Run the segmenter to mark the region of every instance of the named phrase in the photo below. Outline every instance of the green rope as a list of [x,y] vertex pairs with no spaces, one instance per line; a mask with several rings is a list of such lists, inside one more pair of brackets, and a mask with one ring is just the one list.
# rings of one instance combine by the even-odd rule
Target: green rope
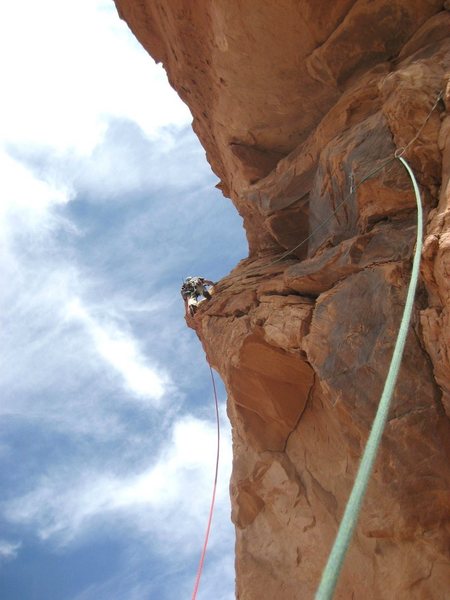
[[415,293],[418,281],[422,247],[423,227],[423,217],[420,193],[414,174],[406,161],[402,157],[403,152],[394,156],[404,165],[412,182],[417,204],[417,232],[416,245],[411,276],[401,323],[385,384],[378,408],[359,468],[333,547],[322,575],[320,585],[316,593],[315,600],[331,600],[334,592],[353,533],[357,523],[361,507],[376,458],[378,450],[388,416],[390,405],[400,367],[412,313]]

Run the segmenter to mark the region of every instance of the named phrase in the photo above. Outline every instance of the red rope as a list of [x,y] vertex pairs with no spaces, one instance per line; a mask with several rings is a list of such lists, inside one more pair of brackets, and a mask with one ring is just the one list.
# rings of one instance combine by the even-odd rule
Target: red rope
[[206,552],[211,526],[215,502],[218,474],[220,447],[220,424],[219,417],[218,400],[216,386],[213,371],[210,365],[210,371],[214,395],[217,431],[217,442],[216,459],[214,483],[208,521],[205,536],[203,547],[199,563],[194,587],[192,595],[192,600],[196,599],[202,573]]

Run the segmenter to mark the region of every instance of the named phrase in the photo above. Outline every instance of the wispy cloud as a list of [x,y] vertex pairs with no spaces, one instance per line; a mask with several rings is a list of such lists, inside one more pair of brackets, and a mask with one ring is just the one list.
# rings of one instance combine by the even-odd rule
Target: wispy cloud
[[0,562],[3,560],[10,560],[16,558],[19,550],[21,546],[20,542],[15,543],[13,542],[9,542],[3,539],[0,539]]
[[[133,530],[135,535],[144,536],[164,554],[169,555],[175,547],[179,558],[188,555],[199,548],[205,525],[214,472],[215,452],[215,427],[213,423],[188,416],[175,422],[169,437],[159,449],[157,459],[144,470],[134,474],[123,474],[123,464],[117,464],[114,471],[97,470],[95,460],[74,472],[60,466],[50,469],[31,492],[2,505],[2,514],[8,521],[23,524],[33,523],[41,538],[62,546],[108,523],[114,523],[116,536],[124,529]],[[216,519],[217,529],[212,539],[212,545],[223,543],[223,533],[219,524],[228,511],[227,486],[231,463],[229,432],[225,430],[223,436],[221,471]],[[222,406],[222,419],[225,412]]]
[[170,387],[170,381],[168,376],[162,372],[148,366],[149,361],[148,357],[144,356],[138,347],[137,341],[128,333],[119,329],[114,323],[108,321],[104,324],[99,323],[84,305],[79,298],[75,298],[67,306],[66,315],[68,319],[77,320],[82,323],[90,337],[98,354],[121,375],[127,388],[139,398],[150,401],[158,407],[162,398]]
[[[60,210],[72,202],[75,195],[61,182],[44,181],[21,164],[0,150],[0,166],[4,175],[0,180],[2,203],[0,207],[0,272],[5,283],[0,293],[1,357],[0,381],[3,397],[0,413],[22,415],[60,423],[69,418],[67,425],[75,431],[81,426],[95,423],[95,411],[81,419],[77,409],[71,425],[70,411],[75,408],[68,403],[63,409],[61,393],[66,393],[72,386],[73,392],[84,381],[95,376],[97,394],[109,393],[119,386],[124,386],[129,398],[148,403],[155,408],[161,406],[164,395],[177,393],[164,369],[156,363],[155,357],[145,353],[128,325],[126,312],[111,298],[83,300],[83,296],[89,295],[94,279],[102,276],[92,270],[88,273],[78,265],[71,251],[71,240],[79,240],[84,235],[71,217]],[[65,389],[56,382],[56,372],[64,375]],[[123,292],[120,299],[128,307],[134,304]],[[103,423],[111,423],[112,415],[102,415]],[[46,396],[39,400],[35,397],[46,391]],[[85,391],[80,399],[90,401]]]
[[[66,185],[55,185],[38,177],[22,164],[9,155],[0,147],[0,170],[2,174],[0,181],[0,195],[2,199],[0,206],[0,233],[1,243],[4,251],[8,250],[8,256],[11,261],[12,255],[10,246],[13,242],[15,237],[32,235],[36,239],[40,240],[55,226],[57,218],[52,211],[53,207],[67,203],[72,195]],[[2,266],[5,266],[6,255],[2,255]]]
[[92,203],[140,201],[143,196],[151,197],[162,192],[166,197],[183,191],[183,199],[179,206],[179,211],[184,214],[191,203],[185,196],[188,189],[196,195],[208,193],[212,195],[216,180],[204,158],[204,151],[199,142],[193,137],[191,128],[168,126],[159,130],[157,135],[150,137],[132,120],[110,116],[104,119],[105,132],[88,155],[81,154],[76,148],[59,149],[43,144],[25,145],[11,142],[6,145],[11,155],[25,163],[36,174],[52,182],[70,186],[82,200]]

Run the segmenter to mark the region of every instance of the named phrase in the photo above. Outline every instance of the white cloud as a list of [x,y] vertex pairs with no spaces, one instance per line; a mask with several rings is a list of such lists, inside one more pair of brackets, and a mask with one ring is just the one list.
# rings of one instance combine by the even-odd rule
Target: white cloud
[[48,145],[63,150],[71,147],[80,152],[89,153],[104,133],[106,120],[111,116],[133,119],[150,137],[156,135],[161,128],[171,124],[181,126],[191,122],[188,109],[168,86],[165,74],[161,67],[157,66],[133,38],[124,22],[120,22],[112,0],[23,0],[9,3],[3,9],[0,24],[0,52],[3,58],[0,69],[0,79],[2,83],[2,110],[0,116],[0,138],[17,143]]
[[95,319],[78,297],[67,303],[66,318],[80,321],[86,329],[99,355],[114,369],[121,375],[128,390],[140,398],[151,401],[158,406],[159,402],[171,386],[168,376],[154,368],[148,366],[149,360],[139,349],[137,342],[131,335],[120,329],[110,321],[102,324]]
[[21,546],[21,543],[12,543],[7,541],[3,539],[0,539],[0,561],[4,560],[8,560],[15,559]]
[[[65,545],[106,523],[114,523],[115,532],[127,529],[151,541],[162,554],[169,554],[175,546],[179,557],[200,549],[206,523],[214,476],[216,433],[213,423],[188,416],[175,422],[170,438],[160,450],[157,460],[145,471],[131,475],[96,470],[95,465],[80,465],[76,473],[68,469],[49,471],[35,489],[26,495],[3,505],[2,512],[8,521],[32,526],[42,539]],[[222,437],[220,471],[216,511],[211,539],[211,548],[230,537],[228,486],[231,463],[230,431],[224,429]],[[222,406],[222,424],[226,414]]]
[[2,198],[2,202],[0,206],[0,214],[3,219],[8,212],[13,210],[18,213],[30,213],[38,223],[46,216],[49,209],[54,205],[68,203],[71,193],[67,188],[53,185],[34,176],[26,167],[11,157],[4,151],[0,149],[0,167],[2,174],[0,181],[0,191]]
[[[92,307],[83,303],[80,299],[92,283],[91,278],[100,275],[82,273],[64,246],[56,241],[58,235],[81,236],[74,223],[62,216],[58,208],[68,203],[73,193],[61,183],[43,181],[0,149],[0,198],[0,275],[5,283],[0,290],[0,326],[1,356],[0,385],[10,400],[4,397],[0,412],[4,414],[23,414],[61,423],[67,418],[75,430],[89,423],[78,415],[70,415],[70,406],[61,411],[60,394],[54,394],[41,403],[29,399],[31,395],[54,384],[56,371],[68,370],[65,381],[82,378],[108,365],[111,372],[118,373],[131,397],[159,407],[164,394],[175,390],[168,377],[155,363],[154,358],[143,355],[136,340],[127,330],[125,317],[121,328],[109,315],[116,312],[113,299],[106,298],[96,305],[96,318],[92,313]],[[102,415],[103,423],[111,423],[112,416]],[[84,394],[79,403],[92,401]],[[97,378],[96,389],[101,391],[102,383]],[[67,332],[68,321],[71,325],[71,332]],[[103,388],[106,381],[103,373]]]
[[10,246],[16,235],[27,236],[31,235],[40,240],[52,229],[57,226],[67,226],[61,219],[56,218],[53,212],[54,207],[68,202],[71,197],[71,191],[66,186],[44,181],[35,176],[24,166],[4,152],[0,146],[0,199],[0,243],[3,250],[2,263],[4,267],[7,253],[11,261],[13,258]]
[[[0,292],[0,392],[2,396],[0,415],[13,415],[27,421],[33,420],[38,428],[62,430],[72,436],[83,434],[95,435],[96,441],[130,434],[126,405],[133,405],[150,417],[149,409],[166,408],[159,418],[166,421],[179,406],[180,393],[155,357],[142,351],[140,343],[129,329],[127,314],[115,297],[99,299],[94,305],[81,300],[79,294],[87,294],[92,282],[73,265],[65,261],[39,260],[35,263],[19,256],[15,270],[10,271],[7,285]],[[0,260],[0,271],[5,272],[3,256]],[[167,409],[165,402],[170,396],[171,406]]]

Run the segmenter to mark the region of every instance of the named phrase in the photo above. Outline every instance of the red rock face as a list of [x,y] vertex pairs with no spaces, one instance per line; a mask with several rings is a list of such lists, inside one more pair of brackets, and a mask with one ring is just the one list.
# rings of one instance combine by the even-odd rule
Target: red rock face
[[[212,365],[220,372],[229,392],[228,412],[233,426],[234,462],[231,490],[236,537],[237,597],[243,600],[312,598],[350,491],[386,375],[406,295],[415,240],[415,201],[406,172],[392,154],[401,147],[420,182],[427,222],[422,264],[422,276],[402,367],[385,436],[358,526],[335,598],[444,600],[450,593],[450,121],[450,14],[441,1],[410,0],[325,2],[320,0],[184,2],[180,0],[116,0],[119,12],[154,58],[163,62],[171,82],[194,114],[194,126],[225,194],[230,196],[244,219],[251,255],[217,285],[214,296],[187,322],[197,332]],[[275,263],[281,252],[298,246],[291,254]]]

